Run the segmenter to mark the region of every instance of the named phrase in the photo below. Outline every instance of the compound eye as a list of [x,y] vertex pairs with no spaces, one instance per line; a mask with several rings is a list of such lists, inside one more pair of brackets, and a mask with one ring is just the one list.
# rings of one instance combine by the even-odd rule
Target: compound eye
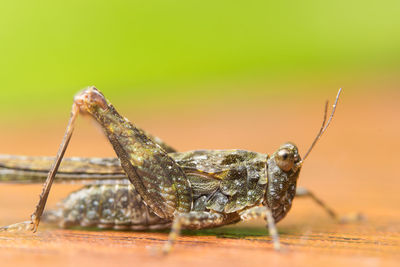
[[293,152],[287,149],[282,149],[278,151],[275,157],[276,164],[277,164],[280,169],[286,172],[290,171],[293,168],[294,164],[294,156]]

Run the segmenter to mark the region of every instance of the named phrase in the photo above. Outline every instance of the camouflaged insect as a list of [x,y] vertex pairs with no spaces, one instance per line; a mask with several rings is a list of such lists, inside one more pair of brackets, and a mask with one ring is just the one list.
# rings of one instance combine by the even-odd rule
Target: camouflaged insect
[[[63,227],[76,226],[139,230],[172,228],[169,239],[163,250],[169,251],[181,228],[190,229],[198,229],[216,227],[256,217],[266,218],[276,249],[280,246],[275,223],[283,219],[291,208],[302,163],[297,147],[292,143],[286,143],[271,155],[241,150],[200,150],[185,152],[177,152],[159,139],[150,135],[135,126],[119,114],[115,109],[96,88],[91,87],[82,91],[75,96],[70,123],[56,159],[46,157],[0,156],[0,180],[4,182],[19,182],[24,183],[43,182],[47,177],[41,197],[31,221],[15,224],[1,229],[7,231],[26,229],[36,231],[56,172],[56,182],[84,182],[86,186],[66,197],[55,209],[44,213],[43,220],[57,223]],[[60,163],[72,133],[75,119],[79,113],[89,114],[99,123],[119,158],[67,158]],[[334,212],[327,207],[311,193],[304,189],[299,189],[296,194],[310,196],[333,216]],[[307,155],[332,119],[338,96],[330,118],[326,125],[326,111],[322,128]]]

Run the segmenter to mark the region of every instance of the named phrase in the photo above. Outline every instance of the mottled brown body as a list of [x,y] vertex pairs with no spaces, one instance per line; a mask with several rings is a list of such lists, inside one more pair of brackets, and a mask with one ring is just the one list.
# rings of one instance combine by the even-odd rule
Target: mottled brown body
[[160,218],[147,206],[131,184],[104,184],[102,185],[88,185],[81,189],[70,194],[68,197],[58,204],[58,208],[45,213],[44,220],[57,223],[62,227],[80,226],[85,227],[95,227],[104,228],[140,230],[153,229],[164,229],[171,226],[171,221]]
[[[0,181],[38,182],[45,177],[50,168],[38,203],[30,221],[2,228],[2,230],[22,229],[37,230],[52,184],[57,173],[61,181],[73,181],[82,180],[90,185],[71,194],[60,204],[58,209],[48,213],[47,218],[64,226],[97,226],[102,228],[147,229],[159,229],[171,226],[170,237],[163,251],[169,251],[181,228],[198,229],[220,226],[256,217],[261,217],[267,220],[275,249],[279,249],[280,245],[275,223],[285,217],[292,205],[292,201],[296,194],[296,187],[302,163],[297,147],[292,143],[285,143],[276,152],[270,155],[241,150],[200,150],[185,152],[177,152],[159,139],[145,132],[120,115],[99,90],[92,86],[75,95],[70,118],[65,135],[53,164],[49,158],[28,158],[13,156],[0,156]],[[80,113],[87,114],[97,121],[116,152],[118,159],[67,159],[60,165],[73,132],[75,120]],[[326,125],[326,106],[324,120],[320,131],[305,157],[306,157],[329,124],[332,118],[337,101],[337,97],[331,116]],[[324,206],[317,198],[304,190],[302,194],[311,196]],[[333,212],[326,208],[330,214],[334,216]]]
[[[140,223],[135,219],[129,220],[130,215],[137,219],[137,213],[141,213],[146,217],[148,213],[152,218],[156,216],[144,203],[140,196],[124,174],[118,159],[114,158],[66,158],[60,166],[59,175],[56,182],[83,182],[91,184],[67,197],[64,201],[60,203],[58,211],[53,211],[45,218],[64,226],[98,226],[102,228],[119,228],[124,227],[122,221],[126,221],[125,227],[135,229],[147,229],[169,227],[168,220],[143,219]],[[181,166],[190,182],[193,198],[191,205],[193,211],[210,211],[230,214],[226,220],[221,221],[221,225],[231,223],[239,220],[239,212],[247,208],[259,205],[263,200],[266,191],[267,183],[266,171],[268,155],[259,153],[240,150],[200,150],[196,151],[168,153]],[[6,177],[14,182],[43,182],[51,163],[54,159],[50,157],[22,157],[1,155],[0,160],[0,179],[4,182]],[[102,204],[110,200],[115,204],[109,208],[112,214],[125,213],[126,219],[114,218],[117,223],[113,224],[98,220],[104,215]],[[116,205],[117,195],[130,190],[129,197],[130,201]],[[91,209],[97,214],[94,218],[86,216]],[[99,206],[92,205],[93,201]],[[15,176],[10,176],[11,172]]]

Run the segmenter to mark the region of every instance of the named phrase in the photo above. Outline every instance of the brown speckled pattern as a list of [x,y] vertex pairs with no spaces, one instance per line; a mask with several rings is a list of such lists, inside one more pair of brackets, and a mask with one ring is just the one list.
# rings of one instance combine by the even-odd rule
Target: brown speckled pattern
[[199,150],[186,152],[170,154],[178,164],[182,167],[190,181],[193,192],[194,200],[194,210],[198,211],[211,210],[216,212],[233,213],[241,210],[245,208],[254,206],[260,203],[265,193],[267,183],[266,170],[266,165],[267,155],[243,150]]
[[[238,150],[201,150],[169,154],[182,167],[191,184],[193,196],[193,211],[200,212],[209,212],[228,214],[227,219],[216,220],[218,225],[222,225],[236,221],[238,211],[257,205],[261,202],[266,189],[266,162],[267,155],[253,152]],[[108,181],[99,181],[97,185],[87,186],[69,195],[64,201],[59,204],[59,209],[48,213],[45,219],[56,222],[64,227],[73,226],[88,226],[105,228],[128,229],[154,229],[167,228],[171,225],[169,220],[164,220],[155,215],[135,190],[134,186],[125,180],[125,183],[119,183],[115,180],[113,184]],[[112,162],[109,158],[106,162]],[[201,227],[210,227],[211,225]]]
[[170,227],[170,221],[162,219],[155,215],[144,203],[142,199],[131,184],[105,184],[103,185],[90,185],[72,193],[58,205],[58,209],[48,212],[45,217],[45,220],[59,223],[63,227],[77,226],[122,229],[132,229],[136,230],[147,229],[161,229]]

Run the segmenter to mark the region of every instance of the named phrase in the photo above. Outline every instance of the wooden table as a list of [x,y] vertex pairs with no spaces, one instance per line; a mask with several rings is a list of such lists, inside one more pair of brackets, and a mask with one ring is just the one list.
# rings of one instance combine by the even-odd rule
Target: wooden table
[[[167,238],[167,232],[126,232],[73,229],[65,230],[48,225],[42,225],[37,234],[0,234],[0,266],[103,266],[107,265],[124,266],[275,266],[305,266],[341,266],[345,265],[362,266],[400,266],[400,177],[399,173],[400,133],[398,94],[387,96],[343,97],[333,125],[304,164],[298,183],[311,189],[341,214],[357,211],[361,212],[367,217],[367,221],[342,225],[333,221],[310,200],[297,199],[290,213],[278,226],[284,251],[280,253],[274,251],[262,221],[250,222],[217,229],[195,232],[185,232],[170,255],[165,257],[151,255],[151,249],[161,246]],[[276,112],[277,106],[261,107],[266,123],[261,125],[254,117],[255,110],[251,108],[246,113],[227,110],[212,114],[192,113],[195,115],[164,122],[170,115],[147,121],[145,116],[135,121],[144,128],[163,137],[182,150],[201,148],[227,148],[238,147],[252,150],[272,152],[281,142],[292,139],[300,144],[300,150],[304,152],[318,129],[322,102],[299,103],[295,104],[288,102],[282,108],[283,112]],[[51,125],[39,124],[41,130],[7,127],[0,134],[2,153],[54,155],[61,137],[65,121]],[[0,185],[0,224],[4,225],[27,219],[33,210],[41,185]],[[70,155],[113,155],[109,145],[102,145],[105,139],[83,121],[71,144]],[[78,186],[74,185],[55,185],[49,201],[50,206]],[[31,137],[35,142],[22,138],[28,130],[32,132]],[[198,127],[198,121],[204,121],[203,127]],[[135,114],[128,114],[128,118],[135,118]],[[194,123],[192,117],[197,116]]]

